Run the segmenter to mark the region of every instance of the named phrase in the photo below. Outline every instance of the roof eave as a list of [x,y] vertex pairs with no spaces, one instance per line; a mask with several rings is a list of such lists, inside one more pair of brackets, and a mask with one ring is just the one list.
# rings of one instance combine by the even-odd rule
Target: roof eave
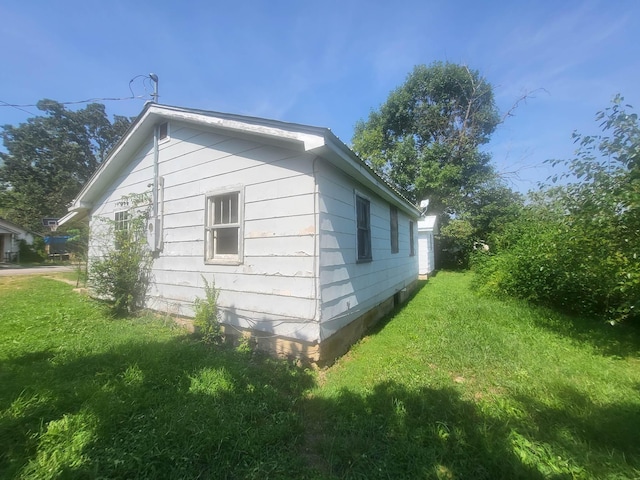
[[[383,178],[361,159],[337,137],[333,134],[330,130],[326,129],[326,146],[343,161],[341,162],[331,162],[336,166],[357,179],[366,186],[374,190],[389,202],[400,208],[413,217],[417,218],[421,216],[421,209],[407,199]],[[347,165],[351,167],[350,171],[346,171],[343,167]]]
[[99,194],[105,190],[113,179],[106,172],[118,172],[120,163],[126,162],[138,147],[140,142],[131,141],[136,138],[146,138],[157,121],[147,121],[148,118],[169,119],[249,135],[267,138],[288,144],[292,147],[319,154],[366,186],[375,190],[386,199],[413,217],[420,217],[421,211],[363,161],[327,128],[318,127],[239,115],[147,103],[141,112],[74,200],[68,209],[70,213],[90,210]]

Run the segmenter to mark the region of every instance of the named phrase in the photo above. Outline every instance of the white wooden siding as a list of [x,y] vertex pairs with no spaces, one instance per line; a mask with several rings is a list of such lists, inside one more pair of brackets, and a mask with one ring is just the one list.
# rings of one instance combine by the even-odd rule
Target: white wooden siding
[[[160,144],[158,174],[164,178],[163,250],[153,264],[153,283],[148,304],[156,309],[178,314],[191,315],[195,297],[204,297],[202,276],[215,283],[220,290],[219,304],[225,321],[240,327],[250,328],[250,324],[259,325],[259,329],[272,334],[317,340],[315,254],[316,217],[314,213],[315,187],[312,168],[313,157],[304,153],[263,144],[245,139],[201,130],[186,124],[171,123],[171,140]],[[217,189],[239,185],[244,188],[244,259],[241,265],[206,265],[204,259],[204,214],[206,194]],[[153,180],[153,141],[149,139],[94,209],[92,226],[99,215],[111,218],[122,195],[147,191]]]
[[[320,226],[320,240],[319,274],[321,297],[321,339],[326,338],[351,321],[412,283],[418,276],[418,256],[410,256],[409,235],[409,221],[414,220],[414,235],[416,219],[411,219],[400,209],[398,213],[399,252],[392,254],[390,236],[390,205],[372,192],[358,185],[340,171],[325,163],[321,163],[317,175],[319,194]],[[372,262],[357,263],[356,239],[355,200],[356,192],[370,200],[370,214]]]

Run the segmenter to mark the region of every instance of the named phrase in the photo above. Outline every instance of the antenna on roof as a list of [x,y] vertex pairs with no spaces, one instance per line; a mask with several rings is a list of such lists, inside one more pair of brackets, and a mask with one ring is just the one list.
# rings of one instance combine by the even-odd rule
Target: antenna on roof
[[420,203],[420,207],[422,210],[421,216],[425,216],[426,213],[429,205],[429,199],[422,199]]
[[157,75],[153,73],[149,73],[149,77],[154,83],[154,91],[152,95],[152,100],[154,103],[158,103],[158,95],[159,97],[158,90],[158,85],[159,81]]

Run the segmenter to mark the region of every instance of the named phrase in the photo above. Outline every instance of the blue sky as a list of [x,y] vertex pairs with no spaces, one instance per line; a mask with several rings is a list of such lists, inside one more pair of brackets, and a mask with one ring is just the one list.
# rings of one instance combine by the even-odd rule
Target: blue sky
[[[414,65],[442,61],[462,63],[480,71],[494,87],[498,107],[505,113],[525,92],[534,92],[495,133],[486,149],[493,154],[494,163],[517,190],[526,191],[551,174],[542,161],[549,158],[570,158],[574,150],[571,132],[596,133],[595,112],[608,106],[615,93],[622,93],[628,103],[640,108],[640,3],[635,0],[585,1],[393,1],[216,1],[78,1],[4,0],[0,5],[0,41],[3,46],[0,74],[0,100],[13,104],[32,104],[45,97],[61,101],[130,96],[129,80],[154,71],[160,79],[160,103],[258,116],[328,127],[349,145],[355,123],[385,101],[390,91],[402,84]],[[34,107],[13,108],[0,105],[0,124],[18,124],[39,111]],[[110,114],[136,116],[145,100],[105,102]],[[131,84],[136,95],[146,93],[141,77]]]

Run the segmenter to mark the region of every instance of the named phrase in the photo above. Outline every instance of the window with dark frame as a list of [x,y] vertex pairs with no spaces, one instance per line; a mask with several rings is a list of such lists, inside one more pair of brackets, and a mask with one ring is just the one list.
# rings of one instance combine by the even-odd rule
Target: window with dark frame
[[414,232],[414,223],[413,221],[409,221],[409,239],[410,245],[409,243],[410,251],[410,256],[415,256]]
[[398,219],[398,209],[394,206],[390,206],[390,229],[391,249],[391,253],[399,253],[399,242]]
[[370,201],[357,195],[356,196],[357,244],[357,258],[358,262],[372,261],[371,242],[370,208]]
[[233,191],[207,196],[206,240],[206,248],[205,261],[210,262],[239,262],[241,258],[240,232],[241,218],[240,191]]
[[158,139],[161,141],[167,139],[169,136],[169,126],[168,122],[164,122],[159,125],[158,130]]

